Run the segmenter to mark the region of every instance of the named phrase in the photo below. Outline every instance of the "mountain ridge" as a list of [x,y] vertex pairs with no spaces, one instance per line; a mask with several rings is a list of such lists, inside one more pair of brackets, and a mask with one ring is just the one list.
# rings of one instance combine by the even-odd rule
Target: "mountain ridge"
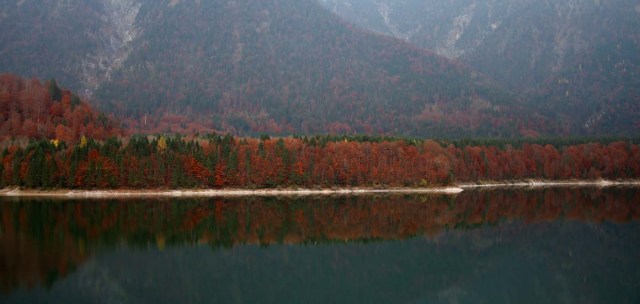
[[[210,126],[214,129],[238,134],[345,133],[387,134],[429,136],[520,136],[524,134],[551,133],[554,123],[524,108],[518,97],[465,66],[399,40],[361,30],[326,10],[316,0],[222,1],[184,1],[114,0],[105,2],[69,0],[64,2],[48,0],[39,5],[27,1],[20,6],[8,6],[14,17],[0,20],[1,27],[9,29],[11,36],[0,36],[0,40],[6,47],[1,51],[0,70],[48,79],[54,73],[60,83],[76,91],[83,90],[102,109],[124,118],[152,118],[152,124],[165,115],[179,115]],[[35,15],[55,24],[41,29]],[[28,56],[10,50],[20,44]],[[50,50],[38,56],[33,55],[46,45]],[[23,40],[20,35],[30,31],[33,39]],[[41,42],[40,37],[53,37],[46,43]],[[10,22],[16,18],[22,21],[16,25]],[[72,13],[76,18],[62,18]]]
[[325,7],[360,27],[404,39],[420,47],[430,49],[444,56],[458,59],[527,99],[530,107],[546,114],[560,122],[567,133],[584,135],[603,134],[636,134],[640,121],[638,82],[640,75],[640,42],[636,29],[640,26],[640,5],[633,1],[599,1],[581,0],[563,1],[503,0],[477,1],[473,0],[433,1],[409,0],[398,1],[380,0],[319,0]]

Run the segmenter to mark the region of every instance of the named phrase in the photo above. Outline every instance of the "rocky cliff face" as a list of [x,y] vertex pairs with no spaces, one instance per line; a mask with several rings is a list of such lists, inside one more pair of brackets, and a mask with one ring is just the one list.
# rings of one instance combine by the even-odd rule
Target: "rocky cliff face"
[[0,65],[6,71],[43,78],[57,77],[60,82],[73,89],[90,96],[104,81],[109,79],[112,72],[121,66],[129,52],[129,45],[136,37],[138,30],[135,24],[137,15],[141,5],[138,0],[115,0],[93,1],[69,0],[44,0],[40,1],[20,0],[18,1],[5,1],[0,11]]
[[121,67],[128,56],[130,51],[130,45],[138,35],[139,29],[135,23],[141,4],[134,0],[106,0],[101,2],[101,6],[97,12],[101,21],[100,27],[95,34],[97,48],[88,51],[85,57],[80,63],[83,72],[80,81],[85,93],[90,96],[95,92],[104,81],[111,80],[111,76],[113,71]]

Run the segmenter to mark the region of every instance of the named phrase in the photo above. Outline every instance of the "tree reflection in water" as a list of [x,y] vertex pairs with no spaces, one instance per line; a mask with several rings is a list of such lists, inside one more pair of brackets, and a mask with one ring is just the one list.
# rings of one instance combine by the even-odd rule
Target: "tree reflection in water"
[[388,240],[400,240],[418,236],[436,237],[444,231],[459,231],[514,221],[528,223],[574,220],[597,223],[606,222],[623,223],[640,219],[640,189],[567,189],[553,188],[536,190],[513,189],[486,191],[466,191],[456,196],[436,195],[407,195],[312,197],[255,197],[220,199],[117,200],[65,201],[18,199],[4,199],[0,204],[1,225],[0,229],[0,287],[5,294],[19,287],[49,286],[59,278],[67,276],[91,257],[123,247],[144,249],[202,245],[207,244],[215,250],[247,244],[257,245],[362,242]]

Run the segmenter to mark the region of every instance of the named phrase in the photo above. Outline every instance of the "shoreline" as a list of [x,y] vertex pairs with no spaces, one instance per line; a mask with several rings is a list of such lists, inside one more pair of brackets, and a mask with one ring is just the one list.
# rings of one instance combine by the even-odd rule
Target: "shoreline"
[[600,188],[613,187],[640,187],[640,180],[624,180],[616,181],[600,179],[602,180],[559,180],[555,181],[535,180],[534,179],[526,181],[504,182],[491,182],[491,181],[484,183],[465,183],[459,184],[456,186],[465,189],[497,188],[533,188],[566,187],[570,188],[581,187],[596,187]]
[[63,189],[53,190],[41,190],[10,188],[0,189],[0,197],[31,197],[79,199],[86,198],[90,199],[95,198],[174,198],[181,197],[188,198],[262,196],[320,196],[343,195],[390,194],[435,194],[456,195],[466,190],[478,189],[521,188],[529,189],[551,187],[596,187],[600,188],[609,187],[640,187],[640,180],[616,181],[604,180],[582,181],[551,181],[531,180],[529,181],[472,183],[465,183],[444,187],[422,188],[395,188],[387,189],[365,188],[321,189],[260,189],[256,190],[238,189],[200,189],[192,190],[188,189],[174,190],[159,189],[155,190],[151,189],[137,190],[126,189],[120,190],[67,190]]
[[341,189],[323,189],[319,190],[309,189],[271,189],[249,190],[240,189],[202,190],[190,190],[186,189],[180,190],[38,190],[6,189],[0,190],[0,197],[32,197],[55,198],[169,198],[182,197],[187,198],[218,197],[269,196],[273,197],[278,196],[319,196],[342,195],[381,194],[399,194],[403,193],[410,194],[417,194],[421,193],[430,194],[442,194],[455,195],[465,190],[459,187],[435,187],[433,188],[408,188],[386,189],[369,189],[363,188]]

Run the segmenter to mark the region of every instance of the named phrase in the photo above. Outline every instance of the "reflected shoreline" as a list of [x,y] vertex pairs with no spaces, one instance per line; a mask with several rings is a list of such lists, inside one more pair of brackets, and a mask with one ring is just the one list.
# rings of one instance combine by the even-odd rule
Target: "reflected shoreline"
[[464,231],[516,221],[526,224],[560,221],[577,221],[597,224],[607,222],[619,224],[640,221],[640,188],[606,187],[552,188],[494,188],[467,190],[457,195],[431,194],[381,194],[346,196],[298,196],[190,198],[163,197],[144,199],[99,199],[75,200],[47,198],[8,197],[0,198],[0,264],[9,268],[1,269],[0,292],[8,292],[20,286],[50,285],[50,278],[64,278],[92,257],[124,247],[143,249],[198,246],[207,245],[214,250],[250,245],[332,243],[404,240],[420,236],[432,239],[447,231]]

